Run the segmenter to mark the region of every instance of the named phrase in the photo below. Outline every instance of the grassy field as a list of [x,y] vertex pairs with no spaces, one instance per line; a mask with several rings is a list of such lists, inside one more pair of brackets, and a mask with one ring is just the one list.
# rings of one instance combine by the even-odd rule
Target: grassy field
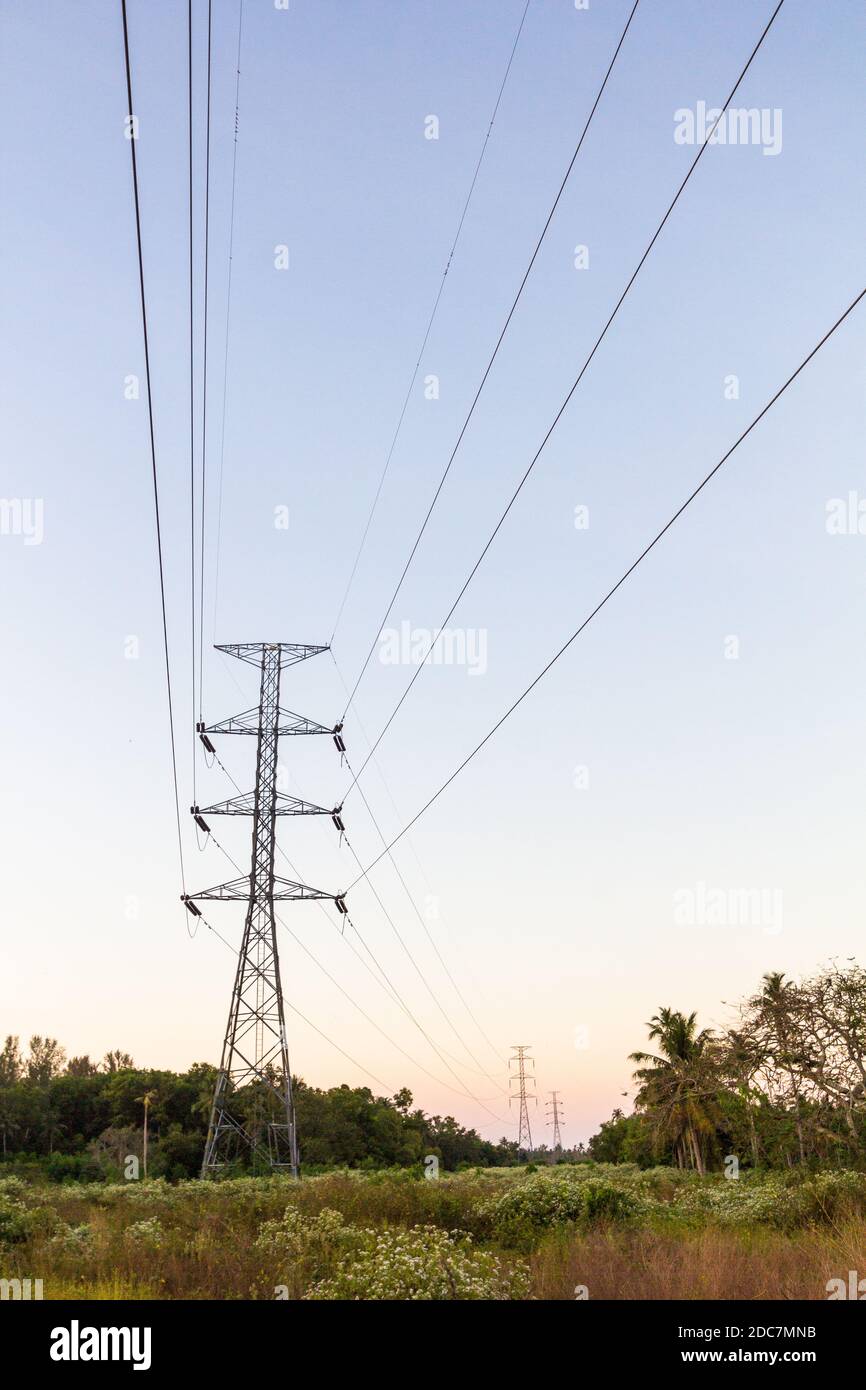
[[645,1299],[827,1299],[827,1282],[866,1269],[866,1175],[852,1172],[703,1178],[669,1169],[585,1164],[572,1168],[476,1170],[429,1180],[404,1170],[364,1175],[344,1170],[294,1183],[278,1178],[186,1183],[73,1184],[33,1187],[16,1178],[0,1179],[0,1278],[42,1278],[44,1298],[215,1299]]

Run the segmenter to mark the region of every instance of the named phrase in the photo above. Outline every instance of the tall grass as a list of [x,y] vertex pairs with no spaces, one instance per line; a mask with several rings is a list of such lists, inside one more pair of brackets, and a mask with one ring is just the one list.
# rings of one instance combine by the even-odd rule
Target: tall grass
[[[350,1288],[370,1297],[443,1296],[434,1290],[453,1287],[453,1296],[574,1299],[584,1287],[591,1299],[823,1299],[830,1279],[847,1279],[850,1269],[866,1274],[866,1176],[845,1172],[802,1177],[752,1176],[733,1182],[658,1169],[642,1173],[629,1165],[550,1169],[479,1171],[428,1180],[402,1172],[367,1174],[336,1172],[295,1183],[283,1178],[232,1181],[31,1187],[15,1180],[0,1180],[0,1278],[42,1278],[45,1298],[273,1299],[330,1296]],[[427,1268],[431,1290],[403,1294],[407,1269]]]

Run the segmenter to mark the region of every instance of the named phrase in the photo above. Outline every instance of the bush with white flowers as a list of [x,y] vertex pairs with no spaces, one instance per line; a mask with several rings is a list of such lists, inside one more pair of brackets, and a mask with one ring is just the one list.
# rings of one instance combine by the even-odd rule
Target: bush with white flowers
[[362,1231],[360,1247],[350,1256],[341,1260],[333,1276],[314,1285],[305,1296],[308,1300],[393,1301],[496,1301],[522,1299],[528,1297],[529,1281],[526,1267],[506,1265],[493,1253],[477,1249],[467,1235],[428,1226],[410,1228]]

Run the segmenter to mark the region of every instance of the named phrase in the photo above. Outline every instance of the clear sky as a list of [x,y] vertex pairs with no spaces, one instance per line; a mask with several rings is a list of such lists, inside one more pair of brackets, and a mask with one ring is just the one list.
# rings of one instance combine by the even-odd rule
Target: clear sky
[[[827,530],[833,499],[864,499],[864,308],[849,320],[647,562],[394,854],[451,972],[501,1058],[515,1042],[533,1045],[540,1095],[555,1086],[565,1098],[567,1141],[587,1137],[631,1088],[627,1053],[645,1043],[644,1021],[663,1003],[719,1025],[768,968],[795,974],[860,951],[863,933],[865,535]],[[125,399],[125,378],[144,373],[119,3],[1,0],[3,499],[30,501],[30,537],[7,508],[0,548],[2,583],[2,1033],[51,1033],[73,1053],[128,1049],[139,1063],[178,1068],[219,1055],[233,971],[229,951],[203,927],[191,941],[179,895],[145,398]],[[236,0],[216,0],[213,45],[205,641],[328,641],[523,10],[524,0],[290,0],[245,0],[218,585],[216,569],[237,22]],[[736,100],[780,115],[781,148],[711,146],[450,625],[482,642],[485,660],[424,669],[361,783],[383,830],[391,836],[474,746],[864,285],[864,13],[855,0],[787,0]],[[695,154],[674,139],[677,111],[723,101],[773,9],[769,0],[643,0],[390,624],[431,630],[441,622]],[[532,1],[383,493],[332,649],[346,681],[353,683],[449,454],[625,21],[627,2]],[[292,1067],[310,1083],[410,1087],[425,1110],[452,1113],[496,1139],[505,1129],[504,1070],[456,996],[387,860],[371,879],[444,1011],[437,1009],[365,884],[349,894],[354,923],[476,1100],[470,1099],[315,904],[281,912],[301,941],[409,1057],[383,1038],[281,930],[288,1011]],[[194,890],[236,875],[213,844],[199,853],[186,809],[192,800],[188,372],[186,4],[128,0],[143,229],[187,881]],[[281,826],[281,843],[308,883],[339,892],[358,872],[328,821]],[[345,737],[355,766],[391,711],[414,668],[375,657],[363,679]],[[350,780],[328,739],[283,748],[289,791],[332,805]],[[330,725],[346,703],[334,663],[324,655],[287,674],[284,704]],[[255,671],[205,651],[204,717],[211,722],[256,703]],[[196,0],[196,305],[201,325],[205,6]],[[357,791],[346,803],[348,837],[365,864],[382,848]],[[219,755],[242,788],[252,784],[252,744],[224,738]],[[233,819],[213,828],[245,868],[249,825]],[[199,803],[231,796],[231,783],[198,761]],[[211,904],[208,919],[236,945],[243,909]],[[448,1019],[497,1083],[477,1073]]]

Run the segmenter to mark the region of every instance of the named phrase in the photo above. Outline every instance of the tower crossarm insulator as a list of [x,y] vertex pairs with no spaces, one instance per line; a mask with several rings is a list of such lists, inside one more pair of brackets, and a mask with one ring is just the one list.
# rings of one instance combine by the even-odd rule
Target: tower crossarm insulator
[[[287,736],[332,734],[333,730],[310,719],[281,708],[278,713],[278,720],[275,732],[278,737]],[[207,734],[235,734],[259,736],[259,709],[251,709],[209,726],[203,732]]]
[[[200,815],[249,815],[255,813],[255,792],[249,792],[203,808],[195,808]],[[277,792],[274,809],[274,815],[333,815],[332,809],[320,806],[301,799]]]

